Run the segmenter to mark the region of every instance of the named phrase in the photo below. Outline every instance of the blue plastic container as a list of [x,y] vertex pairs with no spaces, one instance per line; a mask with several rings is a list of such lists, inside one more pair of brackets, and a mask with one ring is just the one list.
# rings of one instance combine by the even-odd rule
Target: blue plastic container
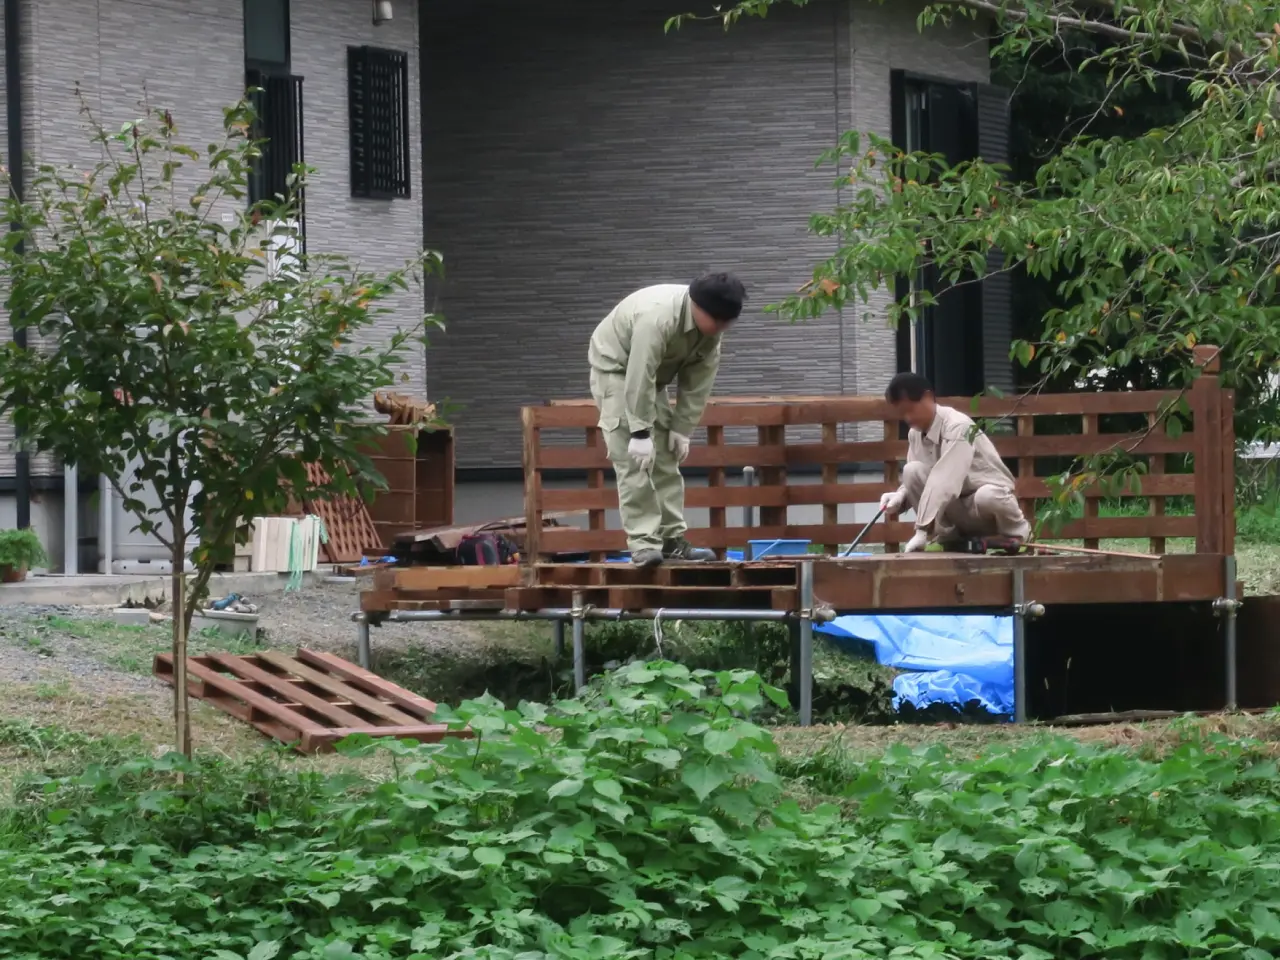
[[748,540],[748,546],[750,559],[756,560],[768,557],[793,556],[807,556],[812,541],[806,540]]

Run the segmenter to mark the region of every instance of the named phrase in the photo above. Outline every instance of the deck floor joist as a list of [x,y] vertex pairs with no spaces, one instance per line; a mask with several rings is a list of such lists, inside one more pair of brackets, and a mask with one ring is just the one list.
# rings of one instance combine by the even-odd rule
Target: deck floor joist
[[[1047,605],[1212,601],[1225,595],[1226,569],[1223,556],[1212,554],[1170,554],[1150,556],[975,556],[929,553],[842,558],[813,557],[815,602],[839,612],[950,610],[1006,608],[1013,606],[1015,573],[1021,573],[1025,599]],[[670,564],[646,570],[619,563],[541,563],[524,567],[462,568],[411,567],[378,571],[375,588],[362,596],[362,608],[367,612],[413,609],[539,610],[571,607],[576,594],[586,605],[621,610],[672,608],[799,610],[801,557],[791,560]]]

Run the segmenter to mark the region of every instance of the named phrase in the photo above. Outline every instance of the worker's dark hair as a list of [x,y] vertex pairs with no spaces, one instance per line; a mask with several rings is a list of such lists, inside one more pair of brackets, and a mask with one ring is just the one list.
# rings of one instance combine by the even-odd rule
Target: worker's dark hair
[[715,319],[721,321],[731,321],[737,319],[741,312],[747,296],[743,283],[731,273],[720,272],[704,274],[693,281],[689,288],[690,299]]
[[889,383],[885,393],[886,400],[893,404],[905,399],[914,402],[921,400],[926,393],[930,393],[933,389],[929,380],[920,374],[913,372],[902,372],[894,376]]

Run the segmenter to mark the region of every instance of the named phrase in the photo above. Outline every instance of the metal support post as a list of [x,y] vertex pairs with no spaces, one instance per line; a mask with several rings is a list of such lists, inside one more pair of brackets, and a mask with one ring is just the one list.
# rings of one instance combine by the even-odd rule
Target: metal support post
[[79,551],[79,527],[78,468],[68,464],[64,469],[64,523],[63,540],[64,556],[63,571],[65,575],[78,575]]
[[798,644],[799,674],[798,678],[799,694],[799,721],[801,726],[812,726],[813,666],[813,641],[814,605],[813,584],[814,568],[812,559],[800,563],[800,600]]
[[579,693],[586,686],[585,663],[585,608],[583,596],[580,592],[575,592],[572,596],[572,606],[571,610],[572,622],[573,668],[575,693]]
[[565,653],[565,624],[563,620],[554,620],[553,625],[554,653],[557,661],[562,660]]
[[100,478],[100,515],[98,535],[102,568],[101,572],[108,575],[113,574],[113,536],[114,490],[108,477],[104,474]]
[[367,615],[363,613],[358,613],[353,618],[357,625],[358,662],[363,669],[371,669],[371,652],[370,627]]
[[1026,601],[1025,593],[1024,570],[1018,566],[1012,573],[1012,585],[1014,644],[1014,721],[1023,724],[1027,719],[1026,633],[1026,620],[1042,617],[1046,609],[1042,604]]
[[[743,527],[748,531],[755,526],[755,507],[751,504],[743,504]],[[754,624],[749,621],[745,621],[743,628],[744,639],[749,649],[754,649],[755,645]],[[754,467],[746,465],[743,469],[743,485],[747,488],[754,488],[756,472]],[[744,559],[750,559],[749,531],[743,541]],[[799,645],[793,633],[793,648]]]
[[1226,711],[1238,710],[1238,662],[1237,615],[1242,603],[1236,596],[1237,562],[1233,555],[1224,557],[1224,596],[1213,603],[1214,614],[1224,619],[1225,648],[1226,696]]

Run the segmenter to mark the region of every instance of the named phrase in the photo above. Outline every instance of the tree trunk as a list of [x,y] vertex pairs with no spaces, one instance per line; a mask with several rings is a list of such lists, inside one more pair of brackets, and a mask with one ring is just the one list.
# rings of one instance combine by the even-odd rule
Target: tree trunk
[[176,750],[189,759],[192,757],[187,670],[187,658],[188,618],[185,591],[185,539],[186,533],[180,522],[175,525],[173,540],[171,593],[173,613],[172,652],[174,668],[174,713]]

